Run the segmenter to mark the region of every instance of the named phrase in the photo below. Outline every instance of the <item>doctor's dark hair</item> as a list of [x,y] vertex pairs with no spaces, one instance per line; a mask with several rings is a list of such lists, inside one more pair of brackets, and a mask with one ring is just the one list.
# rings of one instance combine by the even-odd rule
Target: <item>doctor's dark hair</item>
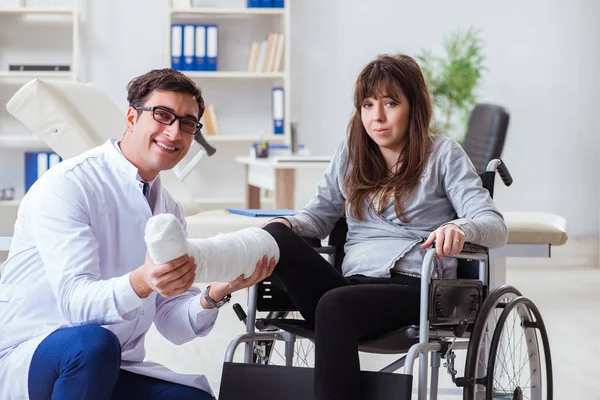
[[[139,107],[144,105],[148,98],[154,90],[171,92],[175,92],[193,95],[196,100],[199,107],[199,111],[198,120],[203,116],[205,106],[201,91],[191,79],[181,72],[168,68],[162,69],[155,69],[133,79],[128,83],[126,88],[128,92],[127,99],[130,107]],[[140,111],[137,112],[139,117]]]
[[[403,214],[404,206],[416,188],[424,171],[428,158],[431,141],[429,127],[432,116],[432,107],[430,97],[420,67],[414,59],[406,55],[381,55],[366,65],[359,75],[355,84],[353,100],[354,111],[347,129],[347,138],[349,154],[349,163],[347,164],[344,185],[348,194],[347,202],[351,216],[360,221],[364,219],[364,201],[370,201],[369,211],[374,209],[374,199],[393,195],[395,211],[400,221],[407,221]],[[379,147],[368,134],[362,122],[361,111],[365,98],[377,98],[384,93],[400,104],[403,94],[409,105],[409,120],[403,148],[397,162],[399,166],[395,173],[390,173]]]

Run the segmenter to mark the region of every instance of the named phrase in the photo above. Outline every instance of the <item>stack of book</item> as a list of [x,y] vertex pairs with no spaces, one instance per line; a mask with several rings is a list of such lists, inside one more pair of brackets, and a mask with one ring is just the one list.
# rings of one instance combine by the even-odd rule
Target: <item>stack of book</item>
[[283,33],[268,33],[267,38],[259,42],[257,41],[252,43],[248,63],[247,72],[280,72],[281,70],[284,51],[285,38]]
[[202,118],[201,123],[203,124],[204,132],[207,136],[216,136],[220,135],[220,130],[216,114],[215,109],[213,105],[209,104],[210,105],[206,105],[205,111]]
[[284,8],[284,0],[247,0],[247,7],[250,8]]
[[53,152],[25,152],[25,191],[27,192],[34,183],[48,170],[62,161],[62,158]]
[[171,68],[184,71],[218,71],[218,42],[219,33],[218,26],[213,24],[171,24]]

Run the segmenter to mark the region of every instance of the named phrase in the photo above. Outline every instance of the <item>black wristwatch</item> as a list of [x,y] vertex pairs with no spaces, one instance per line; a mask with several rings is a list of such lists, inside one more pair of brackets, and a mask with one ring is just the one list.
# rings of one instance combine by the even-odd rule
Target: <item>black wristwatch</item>
[[209,285],[204,292],[203,296],[207,303],[212,307],[217,309],[223,306],[228,303],[231,299],[231,293],[226,296],[221,300],[217,302],[212,299],[209,295],[209,291],[211,287],[211,285]]

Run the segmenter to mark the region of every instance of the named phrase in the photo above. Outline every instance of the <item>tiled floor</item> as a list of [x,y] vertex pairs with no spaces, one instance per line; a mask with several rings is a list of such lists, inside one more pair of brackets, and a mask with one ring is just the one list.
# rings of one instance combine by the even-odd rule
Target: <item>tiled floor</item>
[[[600,268],[541,267],[517,268],[509,268],[507,281],[516,287],[527,297],[531,298],[539,308],[546,323],[550,338],[554,366],[555,392],[554,398],[560,400],[600,400],[600,343],[598,339],[600,331]],[[183,346],[166,345],[156,337],[156,331],[148,334],[149,358],[166,363],[172,368],[181,372],[206,373],[214,388],[218,390],[222,357],[229,341],[233,336],[243,331],[243,327],[230,310],[223,310],[215,329],[208,338],[196,340]],[[440,379],[440,399],[456,400],[463,397],[452,384],[446,373],[442,372]],[[389,357],[362,355],[361,362],[364,369],[375,369],[388,363]],[[241,295],[236,300],[243,304],[244,299]]]

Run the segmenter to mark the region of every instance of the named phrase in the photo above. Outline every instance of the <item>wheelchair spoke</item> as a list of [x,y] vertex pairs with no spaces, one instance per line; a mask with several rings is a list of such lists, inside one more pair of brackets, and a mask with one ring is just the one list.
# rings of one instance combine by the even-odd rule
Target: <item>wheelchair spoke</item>
[[503,326],[498,326],[497,341],[494,345],[498,348],[493,361],[493,371],[488,370],[488,374],[492,374],[493,383],[491,388],[492,398],[497,399],[512,398],[541,400],[540,388],[541,378],[540,374],[541,368],[539,350],[537,344],[537,329],[532,327],[529,310],[526,305],[517,304],[514,308],[505,310],[509,313],[499,322]]
[[[314,367],[314,345],[310,340],[297,337],[294,346],[292,365],[299,367]],[[264,349],[265,354],[261,359],[266,359],[268,364],[273,365],[286,365],[285,346],[285,342],[280,340],[270,341],[272,344]],[[282,315],[276,315],[275,318],[282,318],[301,319],[300,313],[294,312],[288,313],[279,313]]]

